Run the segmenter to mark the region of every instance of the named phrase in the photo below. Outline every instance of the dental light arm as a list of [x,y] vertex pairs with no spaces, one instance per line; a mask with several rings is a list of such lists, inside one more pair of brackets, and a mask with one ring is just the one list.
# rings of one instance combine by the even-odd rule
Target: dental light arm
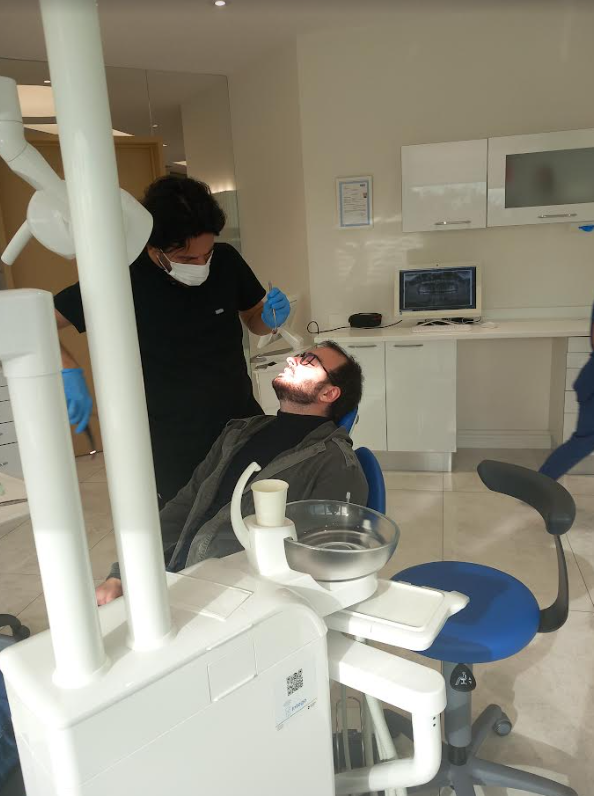
[[[71,216],[66,185],[39,152],[25,138],[16,82],[10,78],[0,77],[0,155],[15,174],[21,177],[35,189],[35,193],[29,203],[26,220],[15,234],[0,257],[6,265],[12,265],[30,240],[34,237],[49,250],[68,259],[73,259],[76,253],[71,223]],[[121,190],[120,195],[123,213],[129,264],[134,261],[144,246],[152,228],[152,217],[129,193]]]
[[438,771],[441,760],[441,730],[439,715],[445,708],[446,701],[444,680],[438,672],[345,637],[334,631],[329,631],[328,638],[329,671],[331,679],[411,713],[414,733],[414,757],[388,761],[366,768],[343,772],[336,776],[336,796],[382,791],[403,786],[410,787],[423,784],[431,780]]
[[54,190],[59,194],[63,185],[62,181],[47,162],[35,148],[25,140],[25,136],[16,83],[10,78],[0,77],[0,155],[17,175],[24,179],[37,190]]

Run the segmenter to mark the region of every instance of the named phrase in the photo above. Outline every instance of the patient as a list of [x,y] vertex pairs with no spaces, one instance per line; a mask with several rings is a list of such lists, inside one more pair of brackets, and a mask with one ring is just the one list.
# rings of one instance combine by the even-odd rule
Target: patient
[[[362,375],[360,366],[336,343],[328,341],[313,348],[301,356],[289,357],[284,372],[274,379],[273,386],[281,405],[277,416],[262,416],[230,421],[204,460],[196,469],[190,481],[161,511],[160,516],[164,551],[169,571],[176,572],[208,558],[220,558],[242,550],[233,532],[230,520],[230,503],[234,487],[240,475],[251,462],[256,461],[262,468],[256,478],[281,478],[289,484],[288,501],[308,499],[336,499],[366,505],[367,483],[353,450],[351,441],[345,430],[337,426],[337,422],[359,404],[362,392]],[[106,581],[95,589],[99,606],[112,601],[123,594],[118,563],[114,564]],[[252,493],[249,488],[242,498],[242,512],[249,515],[254,511]]]

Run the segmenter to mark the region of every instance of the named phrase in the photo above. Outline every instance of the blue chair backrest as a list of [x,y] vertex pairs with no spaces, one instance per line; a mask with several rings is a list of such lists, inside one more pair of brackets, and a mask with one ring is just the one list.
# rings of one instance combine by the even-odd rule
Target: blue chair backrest
[[386,509],[386,495],[385,484],[383,474],[379,463],[372,451],[364,447],[356,449],[355,453],[360,463],[366,478],[369,490],[367,503],[367,507],[375,510],[381,513],[385,513]]
[[344,428],[349,435],[353,427],[357,418],[358,410],[358,406],[344,416],[337,424],[340,427]]

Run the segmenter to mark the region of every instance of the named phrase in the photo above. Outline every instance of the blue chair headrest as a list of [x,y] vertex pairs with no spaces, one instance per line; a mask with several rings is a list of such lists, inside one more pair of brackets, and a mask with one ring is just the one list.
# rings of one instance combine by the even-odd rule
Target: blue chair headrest
[[360,463],[366,478],[369,490],[368,494],[367,507],[375,510],[381,513],[385,513],[386,509],[386,495],[385,484],[383,474],[379,463],[372,451],[364,447],[356,449],[355,453]]
[[357,418],[358,410],[358,406],[340,419],[337,424],[338,426],[343,428],[350,434],[353,427]]

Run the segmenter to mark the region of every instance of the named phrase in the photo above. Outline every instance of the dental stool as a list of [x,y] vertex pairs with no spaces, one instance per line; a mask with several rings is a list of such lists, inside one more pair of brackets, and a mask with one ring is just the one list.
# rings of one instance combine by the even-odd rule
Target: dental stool
[[[432,646],[421,654],[443,662],[443,675],[446,682],[447,706],[444,715],[445,740],[440,770],[434,780],[421,788],[410,788],[410,793],[432,787],[451,787],[458,796],[474,796],[476,784],[518,789],[544,796],[578,796],[574,789],[537,775],[479,758],[476,754],[491,731],[505,737],[512,729],[511,721],[499,706],[490,704],[472,724],[471,719],[471,693],[477,685],[472,666],[510,657],[525,648],[537,633],[547,633],[559,629],[567,620],[569,601],[567,568],[561,538],[572,526],[575,516],[575,505],[572,497],[561,485],[544,475],[516,465],[484,460],[478,467],[479,476],[490,490],[514,497],[529,505],[541,514],[547,531],[554,537],[558,564],[558,596],[550,607],[541,610],[531,591],[517,579],[491,567],[455,561],[434,562],[405,569],[392,579],[417,585],[461,592],[471,598],[468,606],[448,620]],[[392,736],[402,733],[412,739],[411,723],[399,714],[386,709],[385,717]]]

